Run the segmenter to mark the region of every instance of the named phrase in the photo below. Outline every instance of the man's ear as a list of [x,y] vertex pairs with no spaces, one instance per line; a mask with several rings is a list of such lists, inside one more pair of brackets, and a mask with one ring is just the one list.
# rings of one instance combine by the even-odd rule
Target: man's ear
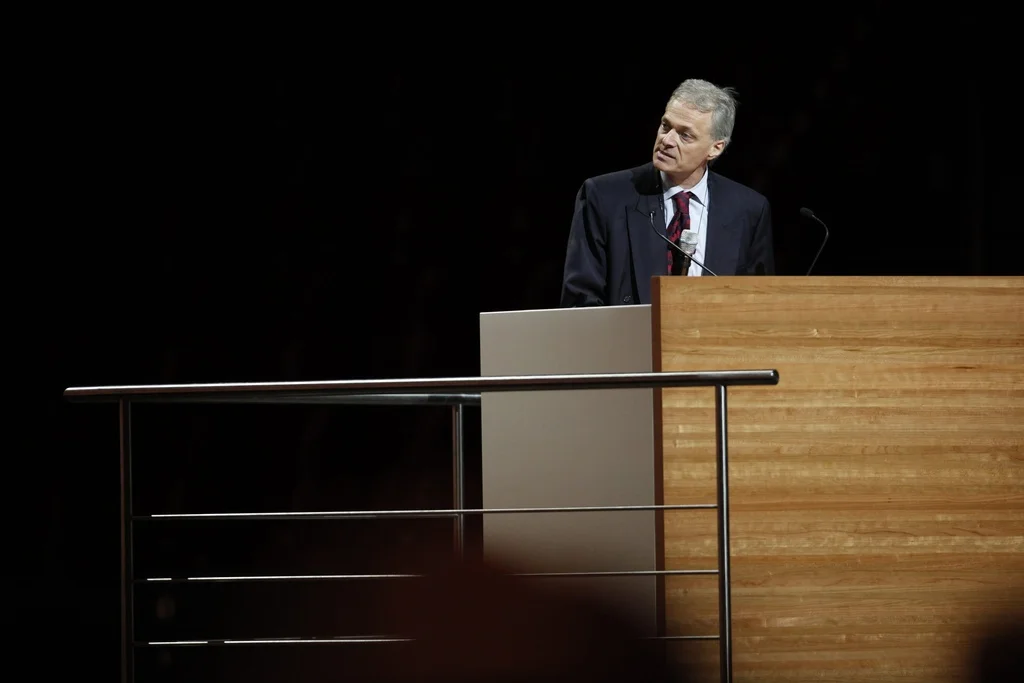
[[713,143],[711,148],[708,153],[708,160],[711,161],[715,159],[722,154],[725,148],[726,142],[725,140],[718,140]]

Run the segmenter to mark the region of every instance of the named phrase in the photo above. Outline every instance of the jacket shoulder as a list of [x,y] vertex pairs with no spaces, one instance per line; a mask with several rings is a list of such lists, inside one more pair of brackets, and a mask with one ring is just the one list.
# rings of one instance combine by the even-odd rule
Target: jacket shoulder
[[646,194],[654,191],[657,187],[652,164],[648,163],[637,167],[622,169],[588,177],[584,182],[584,188],[597,192],[603,195],[627,195]]
[[716,189],[729,195],[736,201],[747,204],[760,206],[768,202],[767,197],[756,190],[739,182],[717,173],[712,172]]

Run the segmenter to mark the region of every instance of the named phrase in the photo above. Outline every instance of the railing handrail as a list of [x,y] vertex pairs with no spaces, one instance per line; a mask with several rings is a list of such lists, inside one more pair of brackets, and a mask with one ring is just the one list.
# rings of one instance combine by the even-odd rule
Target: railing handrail
[[778,384],[779,376],[777,369],[760,370],[538,375],[508,376],[279,382],[259,382],[92,386],[67,388],[64,392],[65,399],[82,401],[113,401],[120,400],[170,402],[290,402],[315,399],[322,400],[351,396],[410,395],[410,391],[421,395],[567,390],[773,385]]
[[144,395],[112,393],[78,395],[79,389],[117,389],[117,387],[85,387],[67,389],[64,396],[75,402],[88,403],[106,402],[111,403],[124,399],[140,403],[236,404],[307,405],[427,406],[471,406],[480,407],[482,396],[478,393],[411,393],[326,395],[315,393],[305,393],[239,394],[235,393],[183,394],[152,394]]
[[689,504],[613,505],[529,507],[408,509],[368,510],[279,511],[275,512],[213,512],[191,513],[158,513],[132,516],[132,521],[193,520],[220,521],[237,520],[277,521],[288,520],[323,520],[405,518],[438,518],[465,515],[529,514],[536,513],[627,512],[717,509],[716,503],[693,503]]

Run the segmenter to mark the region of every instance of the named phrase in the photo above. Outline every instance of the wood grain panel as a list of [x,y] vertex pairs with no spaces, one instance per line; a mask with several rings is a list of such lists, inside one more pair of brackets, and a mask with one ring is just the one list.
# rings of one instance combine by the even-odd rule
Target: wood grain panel
[[[734,664],[736,681],[949,681],[966,674],[966,663],[991,621],[1008,614],[1024,612],[1024,278],[892,278],[656,278],[652,308],[656,371],[779,369],[779,386],[730,389],[728,396]],[[669,389],[660,393],[662,439],[657,445],[665,504],[715,502],[714,396],[711,389]],[[664,582],[665,624],[668,635],[717,633],[717,582],[715,577],[669,577]],[[669,569],[715,567],[717,547],[714,512],[665,512],[663,563]],[[705,680],[717,680],[717,645],[699,642],[674,644],[672,650],[695,661]]]

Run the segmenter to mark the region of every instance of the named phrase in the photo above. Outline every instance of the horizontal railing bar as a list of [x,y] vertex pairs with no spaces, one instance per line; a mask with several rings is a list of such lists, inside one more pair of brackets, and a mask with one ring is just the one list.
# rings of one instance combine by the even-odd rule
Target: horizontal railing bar
[[193,402],[216,396],[221,400],[239,402],[298,399],[304,397],[340,397],[348,395],[388,395],[413,393],[450,394],[466,393],[641,388],[663,388],[762,385],[776,385],[779,380],[778,371],[762,370],[542,375],[475,377],[289,382],[138,385],[95,386],[66,388],[64,395],[67,399],[109,401],[127,398],[134,401]]
[[183,402],[199,404],[236,404],[240,403],[302,405],[360,405],[383,406],[481,406],[481,394],[461,393],[457,394],[437,393],[420,393],[416,394],[357,394],[334,396],[329,395],[309,394],[254,395],[241,397],[234,394],[223,395],[215,394],[190,396],[185,399],[178,397],[145,397],[138,399],[132,398],[141,402]]
[[687,635],[689,636],[680,635],[676,636],[659,636],[648,638],[652,640],[673,640],[677,641],[694,640],[720,640],[720,635]]
[[[155,577],[134,579],[137,584],[157,583],[165,584],[249,582],[350,580],[373,580],[419,578],[430,578],[426,574],[299,574],[297,575],[277,575],[173,577]],[[718,575],[718,569],[695,569],[691,570],[631,570],[607,571],[549,572],[507,573],[503,575],[511,577],[540,578],[563,577],[607,577],[630,576],[706,575]]]
[[335,637],[313,638],[278,638],[256,639],[207,639],[156,641],[143,641],[133,643],[137,647],[186,646],[254,645],[270,644],[277,645],[302,644],[361,644],[407,642],[412,642],[411,638],[387,637]]
[[552,577],[607,577],[630,576],[657,576],[680,575],[718,575],[718,569],[700,569],[696,570],[627,570],[617,571],[543,572],[509,574],[510,576],[534,578],[539,577],[545,578]]
[[[356,394],[337,396],[304,395],[253,397],[245,402],[263,403],[354,405],[416,406],[454,406],[458,405],[469,406],[480,406],[482,396],[478,393],[419,393],[417,394]],[[207,396],[193,398],[194,403],[238,403],[238,397]]]
[[[252,639],[207,639],[185,640],[151,641],[142,641],[133,643],[134,647],[166,647],[170,646],[183,647],[209,646],[252,645],[284,645],[307,644],[365,644],[388,643],[406,643],[415,642],[414,638],[375,636],[369,637],[278,638]],[[640,638],[644,640],[683,641],[710,640],[717,640],[721,637],[717,635],[678,635],[676,636],[652,636]]]
[[217,582],[269,582],[274,581],[307,580],[311,581],[322,580],[374,580],[398,578],[422,578],[423,574],[326,574],[296,575],[238,576],[163,577],[141,578],[134,579],[134,583],[154,583],[171,584]]
[[598,506],[580,507],[495,508],[432,510],[343,511],[262,513],[258,512],[213,513],[171,513],[133,516],[133,521],[182,519],[197,520],[201,519],[208,520],[247,519],[254,520],[315,519],[337,519],[354,518],[359,519],[433,517],[449,517],[455,515],[532,513],[648,511],[661,510],[682,510],[715,509],[717,504],[682,504],[675,505]]

